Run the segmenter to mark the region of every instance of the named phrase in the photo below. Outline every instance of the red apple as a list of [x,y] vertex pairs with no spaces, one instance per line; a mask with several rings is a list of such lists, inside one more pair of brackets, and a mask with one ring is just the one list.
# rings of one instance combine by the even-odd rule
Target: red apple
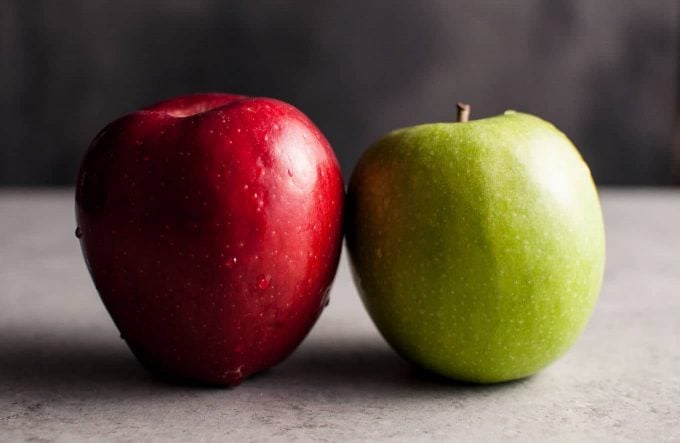
[[222,94],[198,94],[168,100],[127,115],[108,125],[92,142],[80,167],[76,193],[77,234],[91,275],[105,305],[131,350],[147,368],[167,376],[213,384],[236,385],[249,375],[270,367],[288,356],[310,330],[326,304],[341,250],[344,187],[339,166],[330,144],[315,125],[296,108],[279,100]]

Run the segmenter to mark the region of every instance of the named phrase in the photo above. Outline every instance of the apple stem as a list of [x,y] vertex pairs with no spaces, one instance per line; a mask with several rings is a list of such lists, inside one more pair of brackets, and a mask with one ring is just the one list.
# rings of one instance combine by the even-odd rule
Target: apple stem
[[458,102],[457,105],[457,122],[468,122],[469,120],[470,113],[471,107],[470,105],[462,102]]

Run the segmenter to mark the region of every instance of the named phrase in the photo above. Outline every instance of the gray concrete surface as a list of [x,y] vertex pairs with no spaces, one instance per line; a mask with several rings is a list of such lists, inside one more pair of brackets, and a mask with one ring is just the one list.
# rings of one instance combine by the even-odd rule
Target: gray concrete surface
[[379,336],[361,306],[343,259],[328,308],[304,344],[283,364],[233,389],[209,389],[166,384],[151,377],[138,365],[115,330],[88,277],[74,236],[71,191],[0,191],[0,441],[188,441],[422,441],[427,440],[470,441],[680,441],[680,191],[607,190],[602,193],[608,236],[608,261],[603,292],[592,321],[579,342],[566,356],[537,376],[518,382],[493,386],[473,386],[441,382],[418,374],[391,352]]

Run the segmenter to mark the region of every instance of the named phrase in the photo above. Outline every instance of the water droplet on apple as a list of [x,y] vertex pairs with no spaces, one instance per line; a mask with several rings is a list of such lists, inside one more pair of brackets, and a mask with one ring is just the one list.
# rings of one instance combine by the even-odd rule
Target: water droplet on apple
[[82,231],[80,227],[77,227],[75,230],[75,234],[76,238],[81,238],[82,236]]
[[237,258],[235,257],[231,257],[225,261],[224,266],[230,269],[234,267],[235,266],[237,262]]
[[320,305],[323,309],[329,305],[330,299],[329,295],[330,293],[330,287],[329,287],[324,290],[323,291],[321,295],[321,301]]
[[258,288],[262,290],[267,289],[270,285],[270,277],[263,274],[262,274],[257,277],[257,284]]

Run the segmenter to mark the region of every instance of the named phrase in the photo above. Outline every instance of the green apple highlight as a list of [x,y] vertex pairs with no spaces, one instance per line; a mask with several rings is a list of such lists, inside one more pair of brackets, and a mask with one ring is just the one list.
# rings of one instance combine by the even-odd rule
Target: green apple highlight
[[[598,297],[604,268],[605,245],[602,212],[589,169],[568,138],[550,123],[532,115],[510,111],[500,116],[466,122],[424,124],[390,132],[367,150],[354,172],[348,188],[347,240],[354,277],[366,308],[385,339],[403,357],[431,371],[454,379],[483,383],[507,381],[532,375],[562,355],[575,341],[586,324]],[[459,113],[465,121],[466,107]]]

